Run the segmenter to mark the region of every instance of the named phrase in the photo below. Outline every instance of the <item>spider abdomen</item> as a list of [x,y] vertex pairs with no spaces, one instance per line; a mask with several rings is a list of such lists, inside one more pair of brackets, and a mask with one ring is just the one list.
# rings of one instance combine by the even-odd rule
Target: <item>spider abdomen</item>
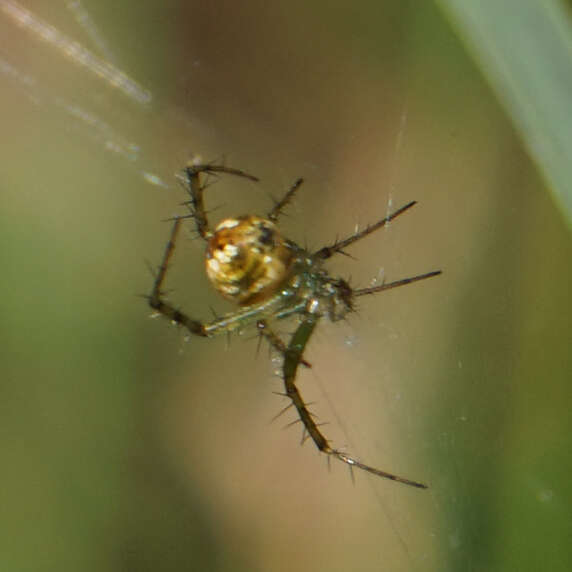
[[289,276],[293,257],[293,253],[273,222],[257,216],[248,215],[239,217],[226,219],[219,223],[207,244],[206,257],[206,266],[207,274],[212,284],[223,296],[234,301],[240,305],[250,304],[262,301],[272,295],[285,281]]

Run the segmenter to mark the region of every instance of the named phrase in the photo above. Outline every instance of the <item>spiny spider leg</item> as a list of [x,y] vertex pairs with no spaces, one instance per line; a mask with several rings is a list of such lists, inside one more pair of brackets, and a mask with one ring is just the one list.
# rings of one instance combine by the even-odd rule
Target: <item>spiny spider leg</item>
[[280,201],[276,202],[274,206],[269,212],[267,218],[273,222],[277,222],[283,208],[291,201],[293,197],[304,181],[303,178],[298,178],[289,190]]
[[433,271],[423,274],[398,280],[388,283],[384,283],[373,287],[358,289],[354,289],[352,292],[353,296],[356,297],[375,293],[405,285],[439,275],[443,272],[440,270]]
[[334,254],[343,252],[344,248],[372,233],[385,225],[415,205],[418,201],[411,201],[386,217],[356,233],[342,240],[338,240],[333,244],[322,248],[313,254],[314,258],[325,260],[333,256]]
[[152,291],[148,298],[148,302],[151,308],[178,324],[182,325],[188,329],[190,333],[201,336],[207,336],[205,328],[201,322],[194,320],[178,310],[173,306],[162,299],[162,294],[161,290],[167,271],[170,260],[173,254],[181,223],[181,218],[176,218],[174,222],[169,240],[165,248],[163,258],[153,285]]
[[308,342],[319,319],[316,315],[306,314],[290,341],[284,353],[283,376],[286,394],[291,400],[294,405],[305,428],[319,450],[345,463],[351,467],[355,467],[375,475],[418,488],[427,488],[427,485],[398,476],[365,464],[345,453],[331,447],[328,441],[319,429],[295,384],[296,375],[299,364],[302,363],[302,354]]
[[[270,345],[276,350],[283,356],[287,353],[287,346],[277,334],[270,329],[266,320],[257,320],[257,328],[259,333],[262,337],[266,338]],[[301,364],[308,368],[312,367],[311,363],[301,358],[300,361]]]
[[212,232],[209,227],[208,221],[203,198],[205,187],[201,182],[200,177],[201,173],[211,174],[216,173],[224,173],[239,176],[254,181],[258,181],[258,178],[241,170],[221,165],[200,164],[198,165],[188,165],[184,170],[187,178],[188,186],[188,191],[191,197],[189,202],[192,216],[195,220],[198,233],[204,239],[208,239],[212,236]]

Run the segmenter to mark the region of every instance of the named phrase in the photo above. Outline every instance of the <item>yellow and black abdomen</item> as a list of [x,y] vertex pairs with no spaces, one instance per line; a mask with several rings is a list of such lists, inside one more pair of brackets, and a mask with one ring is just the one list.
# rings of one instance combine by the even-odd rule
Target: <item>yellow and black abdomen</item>
[[260,302],[271,296],[283,285],[290,275],[293,258],[293,253],[273,222],[257,216],[249,215],[226,219],[217,225],[214,233],[208,242],[206,254],[206,268],[208,277],[215,288],[224,296],[240,305],[246,305]]

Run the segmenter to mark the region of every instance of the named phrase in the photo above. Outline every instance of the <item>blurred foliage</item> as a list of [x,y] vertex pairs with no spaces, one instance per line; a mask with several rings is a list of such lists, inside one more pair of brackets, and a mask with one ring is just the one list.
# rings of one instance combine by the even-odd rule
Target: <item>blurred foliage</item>
[[572,220],[572,167],[569,159],[572,154],[572,120],[570,112],[570,102],[572,98],[572,30],[570,8],[561,0],[512,0],[500,2],[493,0],[474,2],[463,0],[438,0],[451,19],[461,38],[479,65],[512,120],[570,224]]

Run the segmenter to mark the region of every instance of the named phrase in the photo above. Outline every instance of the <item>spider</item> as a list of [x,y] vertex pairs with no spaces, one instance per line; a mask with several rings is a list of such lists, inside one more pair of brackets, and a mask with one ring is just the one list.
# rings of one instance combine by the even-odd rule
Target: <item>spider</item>
[[[304,440],[309,436],[321,452],[346,464],[372,474],[418,488],[427,488],[427,485],[367,465],[346,453],[333,447],[319,428],[296,386],[298,366],[312,367],[304,358],[304,350],[318,322],[324,317],[336,322],[353,310],[357,298],[423,280],[441,274],[439,270],[367,288],[353,289],[345,279],[331,277],[323,263],[336,254],[346,254],[346,248],[377,230],[413,207],[417,202],[409,202],[384,218],[349,236],[312,252],[283,237],[276,224],[282,212],[303,183],[303,179],[298,179],[281,199],[276,202],[265,218],[253,214],[223,219],[213,230],[209,223],[203,197],[209,175],[226,174],[258,181],[255,177],[241,170],[215,164],[191,164],[184,169],[185,186],[190,198],[185,204],[189,209],[189,214],[175,218],[169,239],[150,294],[147,298],[151,309],[197,336],[208,337],[230,332],[254,323],[259,332],[282,357],[282,377],[285,395],[292,401],[288,407],[294,406],[304,427]],[[206,322],[201,322],[182,312],[164,298],[162,289],[181,224],[184,218],[193,218],[199,236],[206,241],[206,272],[213,286],[226,298],[237,303],[238,310]],[[298,326],[287,343],[271,329],[271,323],[292,316],[298,316]]]

